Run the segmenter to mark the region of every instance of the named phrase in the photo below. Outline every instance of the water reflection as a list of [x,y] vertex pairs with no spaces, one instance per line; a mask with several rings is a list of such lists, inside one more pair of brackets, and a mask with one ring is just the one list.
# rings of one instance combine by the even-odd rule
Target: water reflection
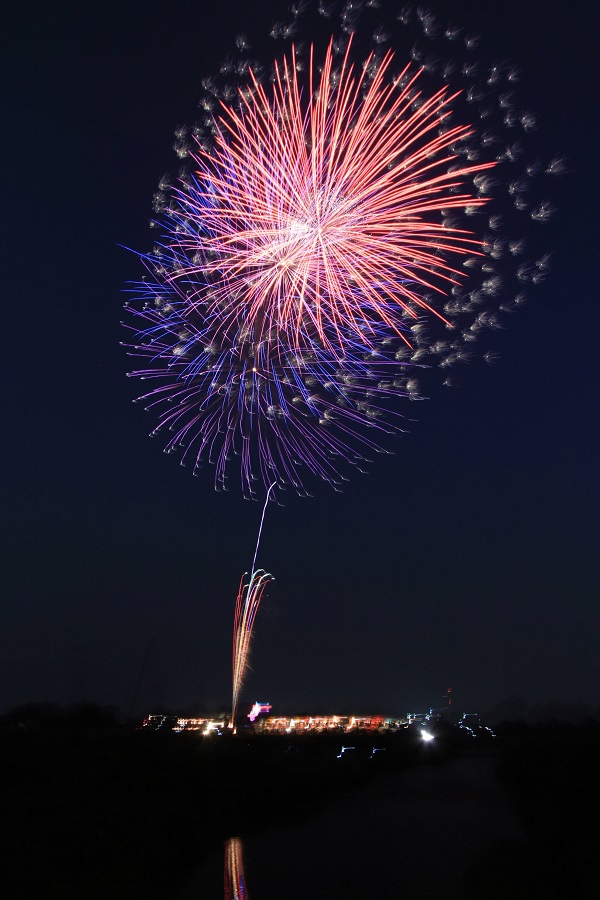
[[234,837],[227,840],[225,844],[224,885],[224,896],[225,900],[249,900],[249,896],[246,889],[244,868],[243,861],[243,845],[240,838]]

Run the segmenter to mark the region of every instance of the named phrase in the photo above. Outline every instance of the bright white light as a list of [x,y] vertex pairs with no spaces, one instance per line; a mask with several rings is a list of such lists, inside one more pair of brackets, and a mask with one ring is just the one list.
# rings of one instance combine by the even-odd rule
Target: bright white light
[[295,220],[290,222],[289,229],[290,235],[292,239],[301,239],[310,234],[310,228],[308,224]]
[[422,739],[426,742],[431,742],[434,738],[434,736],[429,732],[425,730],[421,730],[421,735]]

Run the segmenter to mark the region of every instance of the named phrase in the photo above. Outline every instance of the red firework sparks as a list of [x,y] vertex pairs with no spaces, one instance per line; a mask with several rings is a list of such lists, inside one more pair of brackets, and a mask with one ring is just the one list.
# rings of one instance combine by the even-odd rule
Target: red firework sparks
[[[346,465],[361,469],[374,451],[383,449],[378,436],[399,430],[402,413],[397,401],[424,397],[420,381],[426,369],[440,368],[446,385],[453,384],[452,368],[471,359],[474,341],[503,326],[504,316],[524,303],[523,288],[542,281],[548,268],[547,254],[525,258],[521,225],[548,221],[553,205],[541,196],[546,176],[560,173],[561,159],[529,162],[524,156],[535,119],[516,104],[514,67],[505,64],[488,67],[472,58],[473,40],[417,11],[414,27],[427,41],[427,49],[413,44],[408,65],[397,65],[409,16],[394,11],[372,31],[374,50],[362,52],[374,12],[370,5],[342,4],[339,35],[334,32],[326,52],[293,46],[269,68],[246,58],[247,41],[239,41],[240,59],[223,61],[220,77],[204,79],[200,122],[177,131],[177,155],[187,161],[175,188],[163,180],[155,197],[157,241],[151,253],[141,255],[148,273],[132,292],[129,353],[147,361],[131,375],[152,381],[142,400],[159,413],[157,432],[170,430],[167,448],[198,468],[206,461],[215,463],[215,487],[228,489],[228,473],[239,467],[243,494],[253,497],[262,482],[304,493],[307,473],[338,487]],[[291,27],[277,26],[272,34],[287,39],[299,23],[299,7]],[[380,45],[389,39],[399,53],[385,52]],[[539,252],[527,233],[527,254]]]
[[[382,325],[401,335],[400,318],[426,309],[441,317],[424,298],[424,288],[446,296],[449,284],[465,278],[448,260],[476,253],[481,245],[468,231],[443,225],[440,211],[475,208],[487,202],[466,187],[464,179],[496,164],[459,165],[453,148],[471,134],[469,126],[449,125],[454,94],[445,87],[426,97],[418,89],[419,74],[408,67],[392,78],[393,53],[387,52],[370,78],[371,56],[358,73],[350,60],[351,41],[337,71],[330,43],[318,82],[311,53],[308,97],[304,97],[298,82],[295,51],[277,65],[271,94],[251,75],[251,87],[242,95],[239,112],[224,106],[213,151],[195,152],[201,209],[188,209],[189,217],[198,221],[206,235],[202,264],[195,273],[209,275],[212,287],[207,313],[217,321],[222,335],[239,335],[240,317],[248,329],[297,350],[316,340],[325,351],[344,358],[349,328],[366,346]],[[184,237],[179,246],[191,255],[195,248]],[[175,276],[189,278],[193,271],[184,267]]]
[[256,615],[261,602],[264,591],[269,582],[273,580],[273,576],[260,568],[252,572],[247,583],[243,583],[247,573],[241,579],[236,603],[233,634],[232,671],[233,690],[232,701],[231,728],[235,727],[235,723],[240,692],[247,669],[252,633]]

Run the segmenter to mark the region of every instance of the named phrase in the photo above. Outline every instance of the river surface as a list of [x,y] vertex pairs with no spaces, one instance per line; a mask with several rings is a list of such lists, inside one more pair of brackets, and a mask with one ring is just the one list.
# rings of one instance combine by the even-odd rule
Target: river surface
[[[512,811],[507,794],[495,779],[495,754],[465,755],[438,765],[422,766],[382,777],[348,795],[309,821],[264,831],[229,845],[203,862],[177,900],[322,900],[382,900],[469,897],[475,881],[476,896],[497,896],[503,859],[509,860],[516,847],[521,855],[527,841]],[[489,891],[485,887],[485,878],[490,878]]]

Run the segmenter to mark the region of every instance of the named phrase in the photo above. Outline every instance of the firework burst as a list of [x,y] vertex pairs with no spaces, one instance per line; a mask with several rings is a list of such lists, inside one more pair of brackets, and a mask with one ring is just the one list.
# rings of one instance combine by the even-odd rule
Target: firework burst
[[318,82],[314,85],[315,67],[311,52],[307,99],[303,101],[294,50],[275,67],[275,83],[268,92],[250,72],[252,93],[241,98],[240,112],[225,107],[219,119],[214,152],[192,151],[195,166],[193,190],[177,192],[184,218],[196,225],[192,234],[178,239],[178,249],[189,262],[172,275],[172,282],[212,284],[208,295],[202,287],[187,297],[187,304],[204,303],[203,315],[212,322],[218,344],[239,344],[240,334],[248,329],[258,342],[265,341],[269,357],[281,358],[282,351],[318,352],[339,362],[345,360],[349,338],[367,350],[376,346],[382,328],[406,339],[405,315],[416,320],[421,309],[439,316],[422,295],[431,288],[444,297],[448,286],[461,281],[464,275],[447,260],[481,252],[481,243],[464,230],[445,226],[439,220],[439,210],[477,208],[487,202],[465,183],[477,173],[494,167],[495,162],[449,166],[458,158],[451,148],[471,134],[470,128],[458,125],[439,131],[451,114],[452,95],[446,87],[425,98],[418,89],[419,75],[408,66],[394,79],[389,76],[394,54],[386,54],[369,84],[365,83],[372,56],[357,74],[351,60],[351,41],[334,79],[332,44],[328,47]]
[[[516,71],[507,66],[480,67],[469,57],[475,41],[438,24],[430,14],[418,13],[414,25],[428,41],[453,46],[446,63],[413,45],[408,63],[397,50],[384,50],[394,31],[376,22],[371,47],[365,50],[362,4],[352,2],[339,10],[340,32],[320,51],[313,44],[305,53],[298,42],[275,60],[269,79],[263,66],[245,59],[222,66],[224,80],[207,79],[201,104],[206,116],[191,132],[179,130],[177,150],[188,166],[176,186],[162,185],[155,200],[161,237],[144,259],[149,276],[133,293],[130,352],[147,360],[133,375],[153,381],[141,399],[159,412],[158,430],[170,430],[167,448],[198,468],[205,459],[215,464],[215,486],[226,488],[229,472],[238,469],[243,494],[254,497],[259,484],[290,485],[302,494],[306,472],[337,486],[348,463],[359,468],[384,444],[384,435],[402,426],[397,399],[421,397],[417,376],[435,365],[445,371],[470,356],[472,344],[484,332],[501,326],[500,313],[521,304],[523,283],[540,281],[548,258],[524,261],[519,233],[510,233],[517,215],[539,223],[549,218],[551,204],[533,199],[539,171],[556,174],[557,160],[534,168],[524,163],[521,139],[506,140],[506,131],[531,132],[534,117],[516,107],[512,89]],[[298,10],[291,23],[274,27],[273,36],[287,39],[300,25]],[[236,86],[226,81],[234,70],[240,78]],[[240,39],[237,45],[245,55],[248,41]],[[407,14],[393,24],[403,30]]]

